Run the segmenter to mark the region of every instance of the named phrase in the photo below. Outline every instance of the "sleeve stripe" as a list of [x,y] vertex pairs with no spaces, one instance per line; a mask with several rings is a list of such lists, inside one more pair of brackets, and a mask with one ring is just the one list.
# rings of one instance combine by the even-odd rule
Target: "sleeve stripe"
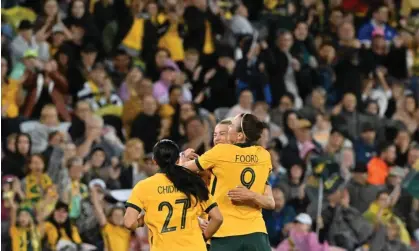
[[195,159],[195,163],[197,166],[199,170],[204,171],[204,170],[200,163],[199,164],[199,159],[197,159],[199,158]]
[[209,207],[204,211],[208,214],[213,208],[218,206],[216,202],[215,202],[209,206]]
[[140,214],[142,211],[142,209],[136,205],[128,202],[126,202],[125,205],[126,208],[130,207],[136,209]]

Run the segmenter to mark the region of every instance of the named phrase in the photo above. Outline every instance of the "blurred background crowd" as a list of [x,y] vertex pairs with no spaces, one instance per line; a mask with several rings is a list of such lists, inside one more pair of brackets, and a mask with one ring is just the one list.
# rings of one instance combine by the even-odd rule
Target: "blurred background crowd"
[[[1,206],[2,250],[23,251],[58,250],[86,242],[101,250],[126,251],[121,245],[111,248],[110,239],[125,238],[131,250],[148,250],[147,232],[144,228],[128,234],[119,228],[102,228],[109,222],[116,227],[121,226],[124,200],[118,193],[155,173],[157,169],[150,154],[158,139],[171,138],[183,149],[192,148],[200,155],[213,146],[213,138],[224,136],[226,131],[213,133],[217,122],[244,112],[254,114],[267,125],[260,143],[271,152],[273,171],[270,178],[276,205],[275,210],[263,212],[273,250],[282,242],[295,246],[288,233],[297,223],[309,225],[306,232],[320,227],[319,240],[349,250],[397,251],[414,249],[414,243],[419,240],[419,63],[419,0],[121,0],[3,0],[1,4],[1,81],[2,201]],[[314,175],[317,168],[332,166],[337,163],[338,175],[326,180],[320,212],[318,216],[319,179]],[[309,217],[295,217],[300,213],[307,213]]]

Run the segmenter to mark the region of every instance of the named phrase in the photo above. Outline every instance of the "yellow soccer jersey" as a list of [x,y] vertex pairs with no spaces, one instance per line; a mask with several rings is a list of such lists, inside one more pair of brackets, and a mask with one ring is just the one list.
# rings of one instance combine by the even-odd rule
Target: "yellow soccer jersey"
[[136,208],[138,211],[145,210],[145,223],[149,229],[149,240],[152,251],[207,251],[206,247],[198,221],[198,216],[204,212],[208,212],[217,204],[213,202],[212,197],[207,201],[196,204],[195,200],[189,201],[185,195],[177,190],[164,173],[158,173],[153,176],[141,181],[135,186],[129,199],[126,203],[128,207]]
[[242,235],[259,232],[266,233],[265,223],[262,217],[261,209],[243,205],[234,205],[227,195],[230,190],[239,186],[243,186],[257,193],[263,194],[267,183],[268,177],[272,168],[271,160],[269,152],[262,147],[258,146],[235,145],[227,144],[219,144],[195,160],[198,167],[203,170],[210,169],[213,174],[210,187],[210,191],[218,205],[223,216],[224,220],[219,230],[215,233],[214,237],[221,237]]

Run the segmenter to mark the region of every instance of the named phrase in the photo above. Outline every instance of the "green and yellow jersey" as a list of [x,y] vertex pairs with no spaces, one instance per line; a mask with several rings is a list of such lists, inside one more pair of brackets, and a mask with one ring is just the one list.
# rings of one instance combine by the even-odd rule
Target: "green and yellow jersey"
[[178,191],[164,173],[158,173],[153,176],[141,181],[135,186],[129,199],[126,204],[129,207],[136,209],[140,212],[144,209],[145,213],[144,220],[149,229],[149,241],[152,251],[173,251],[177,250],[188,251],[207,251],[201,230],[198,223],[198,216],[204,212],[208,212],[217,205],[213,201],[211,195],[209,200],[196,204],[195,200],[190,201],[182,192]]
[[242,235],[259,232],[266,233],[265,223],[262,217],[261,209],[244,205],[234,205],[227,195],[229,191],[239,186],[244,186],[252,191],[260,194],[264,194],[266,184],[272,168],[270,153],[261,146],[219,144],[195,160],[197,167],[202,170],[211,170],[212,174],[210,187],[210,191],[218,205],[223,216],[224,220],[219,230],[215,233],[214,237],[221,237]]

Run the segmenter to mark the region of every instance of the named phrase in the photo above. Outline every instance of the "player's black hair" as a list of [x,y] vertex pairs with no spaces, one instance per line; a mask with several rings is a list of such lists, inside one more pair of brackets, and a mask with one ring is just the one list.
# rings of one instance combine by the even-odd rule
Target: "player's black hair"
[[241,115],[240,113],[241,122],[238,129],[237,130],[238,132],[242,132],[245,136],[246,143],[253,144],[257,144],[257,142],[260,138],[264,128],[265,128],[264,123],[259,120],[255,115],[246,113],[242,113]]
[[209,191],[205,183],[201,177],[197,174],[181,166],[178,166],[176,163],[179,157],[180,151],[177,145],[171,140],[163,139],[156,144],[153,149],[153,156],[154,160],[160,168],[162,172],[164,172],[170,181],[172,182],[176,189],[185,194],[190,201],[192,196],[195,197],[197,203],[201,201],[205,201],[209,199]]

